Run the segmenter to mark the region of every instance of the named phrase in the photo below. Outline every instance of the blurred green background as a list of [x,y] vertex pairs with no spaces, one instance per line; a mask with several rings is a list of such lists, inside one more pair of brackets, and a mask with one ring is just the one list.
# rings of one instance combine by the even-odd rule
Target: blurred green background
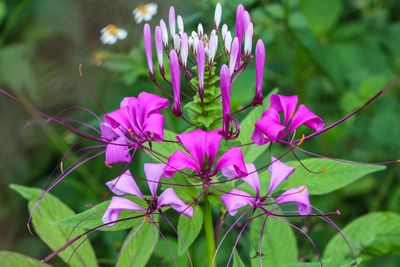
[[[83,71],[90,87],[106,111],[116,109],[124,96],[136,96],[142,90],[159,93],[148,77],[142,42],[142,24],[136,24],[132,15],[133,8],[147,2],[132,0],[85,0],[27,0],[23,1],[1,0],[0,5],[0,87],[47,114],[54,114],[67,106],[78,105],[85,106],[101,116],[101,111],[95,104],[78,73],[78,65],[83,63]],[[343,1],[337,0],[278,1],[256,0],[222,0],[223,11],[222,20],[233,31],[236,6],[241,2],[250,13],[255,27],[255,40],[261,38],[266,45],[267,61],[263,90],[265,95],[272,89],[278,87],[283,94],[298,94],[301,101],[328,123],[332,123],[355,109],[400,77],[400,2],[395,0],[378,1],[366,0]],[[0,98],[0,148],[0,249],[18,251],[40,259],[51,251],[35,236],[31,236],[26,227],[28,216],[26,201],[8,188],[13,183],[41,188],[52,169],[56,167],[68,147],[79,139],[66,129],[52,123],[23,127],[27,122],[39,117],[2,94]],[[304,148],[327,156],[363,162],[377,162],[399,159],[400,131],[400,95],[399,86],[395,86],[358,115],[326,133],[303,144]],[[324,196],[314,197],[311,201],[324,212],[339,209],[343,215],[334,219],[342,227],[355,218],[371,211],[383,210],[400,212],[400,171],[397,165],[391,165],[384,171],[365,177],[345,188]],[[105,191],[104,183],[116,175],[104,166],[104,158],[97,158],[66,179],[52,192],[76,211],[85,210],[85,204],[94,203]],[[159,5],[158,14],[149,22],[153,28],[161,18],[167,19],[169,5],[174,4],[177,13],[182,15],[186,29],[194,29],[200,21],[209,32],[213,22],[213,11],[217,1],[152,1]],[[115,258],[126,232],[96,234],[92,239],[97,254],[106,260]],[[247,104],[254,95],[253,85],[249,86],[248,81],[255,78],[254,64],[250,67],[236,83],[232,91],[233,110]],[[316,219],[298,221],[323,248],[335,231]],[[128,32],[128,38],[113,45],[101,45],[100,30],[109,23],[125,28]],[[388,256],[363,264],[367,266],[397,266],[400,257]],[[176,131],[184,129],[185,125],[165,113],[167,117],[166,127]],[[93,119],[86,112],[68,112],[69,117],[92,123]],[[300,247],[301,257],[306,260],[315,257],[313,250],[305,245]],[[140,167],[141,160],[139,155],[135,162]],[[308,242],[299,236],[301,245]]]

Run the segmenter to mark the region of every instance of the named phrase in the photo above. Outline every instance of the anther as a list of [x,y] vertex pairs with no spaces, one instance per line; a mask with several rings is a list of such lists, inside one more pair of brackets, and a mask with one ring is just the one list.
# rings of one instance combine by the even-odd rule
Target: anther
[[307,187],[308,186],[304,186],[298,193],[300,193],[304,191]]
[[327,169],[327,165],[326,167],[325,165],[321,173],[325,173]]
[[63,161],[62,160],[60,164],[60,168],[62,175],[64,173],[63,166]]
[[300,141],[297,145],[298,146],[299,146],[303,143],[305,136],[306,135],[302,134],[302,137]]
[[294,109],[291,113],[290,118],[293,119],[294,113]]
[[400,163],[400,159],[396,161],[398,162],[399,163]]
[[147,215],[146,217],[145,215],[144,220],[148,225],[149,223],[147,220]]
[[82,64],[79,64],[79,68],[78,66],[79,72],[81,77],[83,77],[82,70]]
[[105,166],[108,168],[112,169],[112,166],[109,164],[105,162]]

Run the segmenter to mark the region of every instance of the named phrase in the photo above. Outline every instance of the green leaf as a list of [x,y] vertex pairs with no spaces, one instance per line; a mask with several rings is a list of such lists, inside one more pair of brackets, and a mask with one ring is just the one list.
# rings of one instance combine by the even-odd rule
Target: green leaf
[[342,0],[302,0],[300,3],[300,7],[310,24],[311,29],[315,35],[320,35],[324,33],[330,29],[334,25],[338,19],[340,15],[342,6]]
[[[252,142],[251,137],[254,131],[255,127],[255,122],[261,118],[262,114],[265,110],[269,108],[269,99],[271,94],[277,93],[278,89],[274,89],[268,96],[264,98],[263,105],[258,106],[252,109],[248,115],[240,122],[240,134],[237,140],[242,144],[250,143]],[[268,145],[258,146],[254,144],[253,145],[245,146],[241,147],[245,161],[246,162],[253,162],[267,149]]]
[[[321,263],[319,262],[294,262],[292,263],[286,264],[282,267],[320,267],[321,265]],[[323,261],[323,264],[325,267],[326,263],[331,262],[329,261]]]
[[235,250],[233,256],[233,267],[245,267],[245,265],[240,256],[238,252],[236,251],[238,250]]
[[[183,147],[178,144],[179,143],[169,142],[153,142],[152,145],[152,149],[163,155],[167,157],[171,156],[177,149],[184,151]],[[173,141],[177,141],[176,136],[177,134],[173,132],[168,130],[164,130],[164,140]],[[159,163],[160,161],[154,158],[155,162]],[[165,160],[164,158],[161,159]]]
[[[357,244],[364,249],[366,253],[355,247],[355,245],[351,244],[354,253],[358,260],[366,260],[385,255],[400,253],[400,215],[392,212],[374,212],[360,217],[353,221],[342,230]],[[355,263],[345,242],[338,232],[329,242],[324,252],[324,259],[332,259],[327,266],[341,266],[347,263]]]
[[158,243],[157,242],[159,234],[155,226],[154,227],[154,236],[153,233],[153,224],[149,223],[144,223],[140,229],[136,233],[132,238],[131,237],[137,228],[132,229],[132,231],[128,234],[126,239],[124,243],[131,239],[127,244],[122,253],[117,263],[117,267],[128,266],[142,267],[146,265],[152,254],[155,246],[154,242]]
[[320,158],[314,158],[310,159],[302,160],[302,163],[309,169],[313,171],[322,171],[326,165],[326,172],[319,174],[314,174],[309,172],[302,167],[298,161],[293,161],[286,163],[296,168],[296,170],[287,181],[282,182],[280,189],[287,189],[304,185],[308,187],[309,194],[318,195],[329,193],[345,186],[355,181],[368,174],[379,171],[384,170],[386,166],[378,165],[362,165],[348,164]]
[[[75,215],[58,220],[52,223],[52,225],[63,226],[76,226],[80,228],[89,229],[96,227],[103,224],[101,219],[103,216],[105,211],[108,207],[110,203],[110,200],[99,203],[98,205]],[[132,228],[140,225],[144,218],[138,218],[119,222],[111,226],[106,226],[98,230],[102,231],[118,231]],[[134,211],[122,210],[119,219],[128,218],[138,216],[143,214]],[[147,205],[143,200],[135,196],[124,196],[124,198],[131,200],[139,205],[146,207]]]
[[[298,257],[298,251],[295,236],[290,226],[271,217],[267,219],[267,222],[263,233],[262,242],[262,260],[263,266],[279,267],[287,263],[296,262]],[[259,253],[259,241],[260,239],[262,226],[264,222],[265,216],[262,216],[254,220],[250,225],[250,237],[254,247]],[[251,259],[251,266],[260,266],[259,255],[257,252],[257,256]],[[254,250],[251,254],[251,258],[254,254]]]
[[[75,214],[72,210],[57,198],[48,193],[42,200],[33,214],[32,219],[32,223],[35,231],[39,236],[53,251],[58,249],[66,243],[70,234],[74,227],[56,226],[51,223],[65,217],[69,217]],[[77,250],[70,260],[69,264],[72,266],[97,266],[97,260],[93,249],[88,241],[86,241],[78,248],[80,241],[77,241],[58,254],[66,263],[76,248]],[[9,186],[26,199],[29,200],[28,205],[29,210],[32,210],[43,191],[40,189],[21,186],[13,184]],[[83,233],[82,229],[75,229],[71,238],[73,238]],[[85,236],[81,239],[84,240]]]
[[0,266],[7,267],[21,266],[26,267],[44,267],[48,266],[49,267],[50,265],[43,263],[42,263],[36,259],[29,257],[19,253],[7,251],[0,251]]
[[[196,239],[200,232],[202,228],[203,222],[203,210],[197,205],[193,207],[193,218],[190,218],[182,214],[179,218],[177,228],[177,230],[187,249],[188,249]],[[183,255],[185,251],[184,246],[183,248],[182,241],[178,238],[178,255]]]

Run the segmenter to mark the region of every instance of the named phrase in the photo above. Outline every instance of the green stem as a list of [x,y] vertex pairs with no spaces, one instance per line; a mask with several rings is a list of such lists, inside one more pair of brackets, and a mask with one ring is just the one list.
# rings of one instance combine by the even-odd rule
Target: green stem
[[215,252],[214,228],[212,218],[212,212],[210,203],[208,199],[208,192],[206,191],[203,196],[204,200],[203,211],[204,223],[204,227],[206,236],[206,240],[208,256],[208,266],[211,267],[213,264],[213,260]]

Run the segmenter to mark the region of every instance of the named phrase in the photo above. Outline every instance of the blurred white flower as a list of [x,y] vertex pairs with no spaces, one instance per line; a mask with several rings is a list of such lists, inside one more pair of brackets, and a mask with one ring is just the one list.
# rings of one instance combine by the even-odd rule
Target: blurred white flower
[[127,36],[127,31],[112,24],[109,24],[101,30],[101,37],[100,39],[103,44],[111,44],[109,45],[115,44],[118,39],[120,39],[121,40],[126,38]]
[[158,5],[154,3],[150,3],[145,5],[140,5],[136,8],[134,9],[133,13],[136,23],[140,23],[143,21],[150,21],[152,18],[157,12]]

